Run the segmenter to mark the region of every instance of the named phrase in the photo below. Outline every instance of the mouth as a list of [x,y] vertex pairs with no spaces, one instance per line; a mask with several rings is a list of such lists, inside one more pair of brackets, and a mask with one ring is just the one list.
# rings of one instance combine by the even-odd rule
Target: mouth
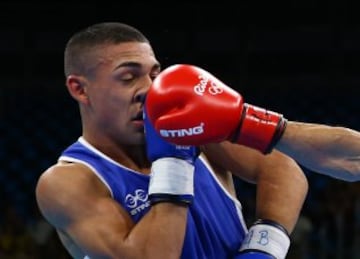
[[132,118],[131,120],[134,121],[143,121],[143,112],[141,111],[139,112],[133,117]]
[[144,123],[143,116],[143,112],[142,111],[138,112],[134,117],[133,116],[131,120],[133,124],[139,130],[143,131]]

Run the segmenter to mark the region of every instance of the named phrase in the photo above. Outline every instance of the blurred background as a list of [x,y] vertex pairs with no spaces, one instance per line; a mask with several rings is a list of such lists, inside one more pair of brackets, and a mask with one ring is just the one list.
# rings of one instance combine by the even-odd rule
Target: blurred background
[[[0,3],[0,77],[0,258],[42,258],[65,259],[70,258],[60,244],[54,231],[41,216],[35,203],[34,190],[37,179],[42,171],[55,162],[60,152],[80,135],[80,124],[77,106],[65,90],[63,71],[63,51],[67,40],[75,32],[93,23],[107,21],[119,21],[128,23],[138,28],[147,35],[164,67],[174,63],[191,63],[203,67],[240,92],[248,102],[283,113],[288,119],[345,126],[360,130],[359,112],[360,54],[360,26],[358,16],[359,9],[348,1],[329,1],[291,0],[284,4],[264,3],[255,1],[235,3],[192,3],[172,2],[162,5],[137,1],[108,3],[95,1],[91,4],[87,2],[69,3],[57,1],[49,1],[45,3],[31,3],[15,1]],[[358,183],[350,183],[330,178],[303,168],[310,184],[310,190],[295,231],[288,257],[292,259],[360,258],[360,187]],[[236,179],[237,194],[243,205],[246,219],[250,224],[254,218],[254,186]]]

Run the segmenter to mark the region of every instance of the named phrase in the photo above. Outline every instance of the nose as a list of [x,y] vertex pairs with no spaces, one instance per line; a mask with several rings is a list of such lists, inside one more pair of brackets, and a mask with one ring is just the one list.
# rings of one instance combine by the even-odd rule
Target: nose
[[148,76],[144,77],[143,81],[142,82],[142,86],[143,87],[139,88],[134,97],[134,102],[139,102],[143,104],[145,103],[146,95],[151,86],[153,79],[149,74]]
[[146,93],[144,92],[140,93],[137,93],[135,96],[134,101],[136,102],[140,102],[140,103],[144,104],[146,97]]

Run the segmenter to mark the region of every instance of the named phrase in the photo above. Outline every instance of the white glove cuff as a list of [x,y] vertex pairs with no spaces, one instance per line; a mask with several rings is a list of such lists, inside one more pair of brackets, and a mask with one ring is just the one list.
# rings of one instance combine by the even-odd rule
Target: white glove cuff
[[162,158],[157,160],[152,163],[150,179],[149,188],[149,195],[154,194],[161,194],[184,195],[194,195],[194,188],[193,184],[194,180],[194,166],[188,162],[184,160],[171,157],[166,158]]
[[278,228],[271,225],[265,224],[256,224],[251,227],[241,246],[240,251],[251,249],[258,250],[268,253],[272,255],[278,259],[285,259],[290,245],[290,239],[288,235]]

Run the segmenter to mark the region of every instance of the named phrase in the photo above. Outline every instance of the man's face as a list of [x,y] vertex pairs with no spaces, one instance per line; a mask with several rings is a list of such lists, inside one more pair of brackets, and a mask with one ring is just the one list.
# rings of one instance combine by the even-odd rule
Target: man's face
[[146,43],[132,42],[115,45],[105,45],[94,54],[97,58],[93,71],[89,86],[87,90],[90,97],[90,104],[89,108],[93,127],[95,124],[99,134],[107,134],[112,138],[116,138],[120,144],[131,145],[143,143],[143,123],[142,119],[143,97],[146,93],[153,80],[160,71],[160,66],[156,58],[150,45]]

